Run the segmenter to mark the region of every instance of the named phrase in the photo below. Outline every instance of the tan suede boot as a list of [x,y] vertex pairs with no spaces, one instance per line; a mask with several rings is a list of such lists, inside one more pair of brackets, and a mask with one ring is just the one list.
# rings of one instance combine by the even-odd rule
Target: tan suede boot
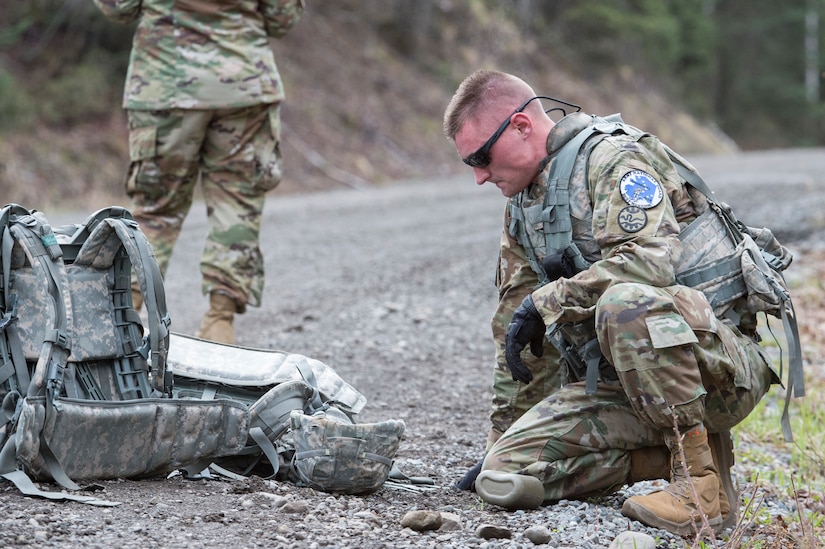
[[667,479],[671,479],[671,453],[667,446],[656,446],[635,449],[630,451],[631,468],[628,478],[628,484],[648,480]]
[[210,307],[204,317],[197,333],[196,337],[226,344],[235,344],[235,338],[233,324],[234,315],[238,309],[236,301],[231,297],[222,293],[214,292],[210,294]]
[[[671,452],[672,458],[671,482],[665,489],[643,496],[634,496],[625,501],[622,508],[622,514],[650,526],[664,529],[681,536],[687,536],[702,528],[701,514],[706,515],[708,523],[715,533],[721,532],[722,522],[719,499],[720,485],[718,471],[714,463],[708,440],[708,436],[703,426],[699,425],[690,429],[684,434],[682,442],[687,470],[683,465],[676,436],[666,436],[665,441]],[[694,488],[698,498],[698,506],[694,493]]]
[[738,521],[739,499],[739,492],[735,485],[731,476],[731,469],[734,463],[733,444],[729,430],[724,432],[708,434],[708,439],[714,462],[719,472],[720,488],[719,492],[720,506],[720,511],[723,518],[722,529],[733,528]]

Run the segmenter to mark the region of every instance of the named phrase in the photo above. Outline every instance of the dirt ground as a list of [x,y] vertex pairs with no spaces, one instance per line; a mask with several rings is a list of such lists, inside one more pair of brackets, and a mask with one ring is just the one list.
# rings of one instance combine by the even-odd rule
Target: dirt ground
[[[482,454],[488,423],[492,348],[488,324],[496,302],[494,276],[504,199],[493,186],[475,187],[469,173],[461,179],[401,182],[384,188],[270,197],[265,214],[263,247],[267,262],[267,284],[263,306],[237,318],[238,344],[305,355],[326,363],[368,398],[359,421],[404,420],[407,427],[396,461],[405,474],[432,478],[437,489],[421,493],[385,488],[370,496],[338,496],[256,478],[244,481],[166,479],[105,481],[100,497],[123,503],[115,507],[102,508],[23,497],[7,482],[0,484],[0,545],[11,547],[408,547],[530,547],[531,541],[483,540],[474,533],[480,523],[506,526],[513,515],[483,504],[474,494],[452,490],[452,485]],[[821,257],[807,252],[821,237],[825,150],[753,153],[722,158],[698,158],[694,161],[723,200],[730,201],[748,224],[773,226],[799,253],[795,266],[805,277],[822,269]],[[192,335],[207,304],[199,291],[198,259],[204,236],[204,213],[195,205],[167,277],[167,295],[174,331]],[[402,516],[414,509],[433,510],[459,517],[457,532],[414,532],[401,526]],[[552,507],[516,516],[525,523],[553,523]],[[89,212],[70,212],[51,218],[54,224],[80,221]],[[800,322],[820,317],[813,303],[800,303]],[[615,499],[590,504],[615,511]],[[807,330],[805,337],[816,338],[815,330]]]

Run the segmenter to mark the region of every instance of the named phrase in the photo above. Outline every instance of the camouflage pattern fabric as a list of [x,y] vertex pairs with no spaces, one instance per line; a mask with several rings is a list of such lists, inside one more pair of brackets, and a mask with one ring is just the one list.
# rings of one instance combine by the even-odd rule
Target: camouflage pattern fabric
[[98,8],[113,21],[127,23],[138,20],[125,85],[123,106],[129,110],[194,109],[217,109],[276,103],[284,100],[284,91],[268,38],[280,38],[297,23],[303,12],[303,0],[238,0],[230,3],[213,0],[93,0]]
[[245,447],[249,425],[249,412],[243,404],[226,400],[204,401],[183,399],[151,398],[121,402],[59,399],[60,413],[47,412],[46,397],[29,397],[24,401],[16,434],[17,458],[36,480],[52,480],[46,444],[56,456],[68,477],[76,479],[101,479],[146,477],[166,474],[177,468],[222,456],[235,455]]
[[728,430],[747,416],[773,383],[779,380],[766,353],[753,339],[744,336],[729,322],[716,319],[704,293],[682,286],[659,288],[633,283],[613,285],[598,302],[597,330],[600,343],[606,357],[614,366],[635,413],[643,422],[663,431],[673,430],[673,413],[680,427],[705,423],[713,431]]
[[513,422],[533,406],[562,386],[558,352],[549,342],[545,343],[542,358],[536,357],[527,351],[522,358],[533,374],[533,379],[528,385],[514,380],[505,360],[505,336],[510,319],[524,297],[536,287],[538,281],[522,250],[509,234],[506,228],[502,233],[502,241],[496,279],[496,284],[499,290],[499,302],[491,323],[494,342],[496,363],[493,374],[493,393],[491,418],[492,428],[488,441],[487,450],[495,439],[507,430]]
[[[662,433],[672,432],[674,412],[680,427],[704,423],[711,432],[727,429],[744,419],[778,378],[769,359],[747,326],[745,333],[728,321],[717,319],[703,293],[676,284],[674,268],[683,253],[678,233],[707,206],[691,192],[677,173],[662,144],[653,135],[640,133],[633,135],[618,134],[604,137],[578,155],[570,183],[570,206],[574,241],[592,263],[589,269],[532,290],[533,301],[546,324],[580,322],[595,317],[601,351],[616,369],[621,384],[600,384],[595,395],[585,395],[583,382],[568,384],[526,411],[493,445],[485,459],[484,469],[530,474],[544,481],[547,501],[613,491],[626,482],[629,469],[628,449],[662,444]],[[573,114],[561,120],[547,137],[550,162],[523,194],[535,201],[541,194],[557,151],[587,126],[592,117]],[[538,279],[524,260],[505,273],[500,269],[502,298],[507,298],[517,284],[523,289]],[[526,257],[524,249],[505,233],[501,258]],[[539,227],[541,210],[522,210],[527,227]],[[500,307],[501,321],[508,320],[518,299]],[[497,333],[500,350],[503,332]],[[536,241],[537,252],[545,243]],[[593,255],[594,242],[599,252]]]
[[354,424],[342,422],[341,418],[325,415],[321,412],[310,416],[297,410],[292,412],[291,423],[295,454],[291,474],[295,476],[294,480],[318,490],[347,494],[365,494],[373,492],[382,486],[389,476],[393,461],[406,426],[402,420],[389,420],[377,423]]
[[[317,391],[324,402],[333,401],[336,407],[350,414],[361,413],[367,402],[367,398],[346,381],[330,366],[316,359],[295,353],[230,345],[222,345],[177,333],[170,333],[168,365],[174,376],[173,395],[190,398],[202,398],[205,387],[215,387],[219,398],[237,399],[250,404],[260,398],[265,391],[276,385],[293,381],[305,381]],[[239,398],[233,395],[232,389],[240,389],[248,398]],[[256,368],[247,368],[248,364],[254,364]]]
[[621,386],[601,384],[594,395],[586,395],[584,381],[566,385],[526,413],[497,441],[485,458],[482,469],[532,475],[541,479],[545,487],[545,501],[609,494],[626,484],[630,470],[630,449],[664,444],[661,432],[641,422],[630,407]]
[[191,205],[193,189],[200,174],[209,221],[209,233],[201,264],[204,294],[218,291],[233,297],[241,313],[248,305],[259,306],[263,287],[263,263],[258,245],[261,213],[265,194],[281,181],[279,106],[285,97],[282,83],[268,39],[281,37],[295,25],[303,13],[304,0],[240,0],[230,3],[206,0],[94,0],[96,5],[108,18],[121,23],[137,21],[122,103],[129,113],[130,168],[125,192],[134,200],[134,216],[155,248],[159,266],[164,274],[184,219]]
[[153,246],[161,272],[166,273],[172,251],[192,202],[199,175],[208,218],[208,234],[201,262],[204,295],[219,289],[234,298],[242,312],[246,304],[259,307],[264,284],[264,264],[259,242],[261,218],[266,192],[274,188],[281,180],[279,105],[261,105],[247,108],[207,111],[198,110],[128,111],[131,163],[126,188],[135,205],[133,216]]

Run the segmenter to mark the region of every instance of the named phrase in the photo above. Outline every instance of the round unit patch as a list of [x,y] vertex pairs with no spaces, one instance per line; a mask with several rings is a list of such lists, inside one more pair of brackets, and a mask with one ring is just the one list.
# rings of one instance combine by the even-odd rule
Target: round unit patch
[[647,224],[648,218],[646,212],[642,209],[635,206],[626,206],[618,213],[618,224],[621,229],[628,233],[635,233],[644,228]]
[[661,186],[655,178],[646,172],[639,170],[632,170],[624,175],[621,179],[619,185],[622,198],[630,205],[645,209],[654,207],[662,201],[663,197],[663,191]]

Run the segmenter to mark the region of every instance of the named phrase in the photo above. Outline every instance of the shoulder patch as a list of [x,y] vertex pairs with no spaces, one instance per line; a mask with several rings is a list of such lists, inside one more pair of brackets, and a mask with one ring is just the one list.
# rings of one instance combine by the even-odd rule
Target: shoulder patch
[[661,186],[655,178],[646,172],[641,170],[631,170],[622,176],[619,185],[621,195],[625,202],[632,206],[645,209],[652,208],[659,204],[663,198],[663,191]]
[[641,230],[647,225],[648,219],[646,212],[641,208],[634,206],[626,206],[618,213],[618,224],[621,229],[628,233],[635,233]]

